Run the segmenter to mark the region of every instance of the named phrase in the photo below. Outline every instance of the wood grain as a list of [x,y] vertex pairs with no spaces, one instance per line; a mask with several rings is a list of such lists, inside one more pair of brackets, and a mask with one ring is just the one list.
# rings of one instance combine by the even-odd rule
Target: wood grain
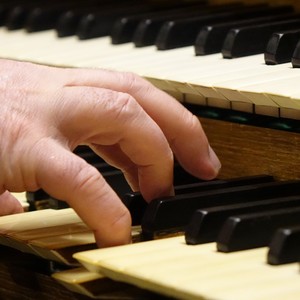
[[222,168],[219,178],[230,178],[248,175],[267,174],[272,175],[277,179],[281,180],[294,179],[300,179],[300,134],[265,128],[239,124],[216,120],[200,118],[203,127],[209,139],[211,145],[219,157],[222,163]]

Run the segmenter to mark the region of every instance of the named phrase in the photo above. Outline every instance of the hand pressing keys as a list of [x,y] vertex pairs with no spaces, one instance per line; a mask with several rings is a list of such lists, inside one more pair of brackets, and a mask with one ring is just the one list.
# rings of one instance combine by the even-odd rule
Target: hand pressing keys
[[110,164],[122,170],[133,190],[139,190],[147,201],[173,193],[173,153],[185,169],[193,175],[203,179],[213,179],[220,169],[220,162],[208,143],[207,139],[197,118],[171,97],[153,86],[145,80],[131,73],[121,73],[98,69],[84,69],[58,68],[0,59],[0,101],[1,105],[0,118],[0,162],[1,166],[0,181],[0,215],[22,212],[21,204],[8,192],[34,191],[41,188],[53,197],[67,202],[94,232],[97,244],[101,247],[130,243],[131,222],[130,214],[115,193],[96,169],[71,152],[80,144],[88,145]]

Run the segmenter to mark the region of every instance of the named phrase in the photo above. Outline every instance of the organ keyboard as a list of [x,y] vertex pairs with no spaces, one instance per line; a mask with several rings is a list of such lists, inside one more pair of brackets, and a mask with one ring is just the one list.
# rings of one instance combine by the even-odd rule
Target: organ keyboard
[[[135,47],[134,43],[112,45],[110,36],[100,36],[90,39],[69,34],[63,38],[58,38],[54,25],[44,24],[42,30],[24,29],[24,22],[17,30],[8,30],[9,24],[0,28],[0,57],[58,66],[104,68],[134,72],[148,79],[155,85],[169,93],[199,117],[213,147],[221,159],[223,167],[220,178],[229,178],[262,174],[269,174],[280,180],[299,179],[299,142],[300,97],[298,86],[300,75],[298,68],[292,68],[292,60],[296,67],[297,57],[285,63],[268,66],[264,63],[265,53],[225,60],[221,52],[205,56],[195,56],[194,44],[159,52],[154,44],[143,47]],[[92,234],[70,208],[60,210],[42,210],[18,216],[0,218],[0,242],[3,246],[3,258],[0,263],[1,284],[0,295],[3,299],[19,299],[27,293],[32,298],[54,299],[60,295],[61,299],[82,299],[93,297],[104,299],[147,299],[172,297],[186,299],[288,299],[296,299],[300,297],[299,281],[299,268],[296,262],[282,266],[267,266],[267,247],[226,254],[217,252],[217,243],[192,246],[186,244],[183,236],[150,241],[127,246],[81,252],[74,255],[88,270],[74,267],[73,253],[95,247]],[[24,279],[16,280],[14,272],[27,270],[20,262],[13,262],[20,255],[21,260],[26,258],[34,270],[28,277],[30,284]],[[133,227],[133,236],[135,240],[143,239],[143,230],[139,227]],[[49,272],[67,288],[70,292],[54,284],[49,277]],[[231,10],[239,10],[238,6],[227,1],[209,1],[213,3],[222,2]],[[46,271],[37,270],[36,264],[45,264],[49,259],[51,268]],[[292,4],[296,12],[300,8],[296,1],[276,1],[276,4]],[[141,287],[141,289],[111,281],[102,275]],[[108,176],[107,180],[117,189],[120,181]],[[90,0],[83,10],[87,12],[95,4]],[[129,188],[122,182],[121,195]],[[91,24],[88,17],[82,35]],[[34,284],[37,280],[41,283],[34,292]],[[24,252],[22,256],[8,247]],[[35,0],[24,11],[36,5]],[[50,5],[47,13],[54,15]],[[32,258],[33,253],[43,259]],[[108,1],[101,1],[102,5],[107,5]],[[3,1],[7,6],[14,3]],[[159,293],[153,294],[142,289]],[[46,221],[40,225],[41,218]],[[113,16],[111,11],[106,17]],[[73,13],[82,10],[77,8]],[[273,5],[275,1],[267,1]]]
[[[88,250],[96,247],[93,235],[71,208],[57,210],[42,210],[0,218],[0,244],[19,250],[26,254],[35,255],[52,262],[52,268],[46,272],[53,272],[53,277],[70,291],[101,299],[122,299],[122,293],[135,299],[152,299],[157,295],[146,293],[145,289],[164,295],[181,299],[268,299],[272,297],[279,299],[283,296],[288,299],[296,299],[300,296],[299,281],[299,266],[295,263],[300,255],[294,256],[291,264],[284,263],[277,267],[266,264],[268,247],[253,249],[229,253],[217,252],[216,243],[211,242],[197,245],[187,245],[182,234],[178,237],[170,237],[149,241],[143,241],[143,231],[149,226],[148,221],[142,220],[142,226],[133,228],[132,235],[135,244],[104,249]],[[274,191],[275,182],[269,175],[237,180],[240,195],[237,199],[237,204],[260,205],[255,195],[247,199],[259,186],[266,187],[269,192],[264,195],[273,204],[286,201],[286,207],[291,207],[291,215],[297,209],[300,195],[297,189],[291,189],[292,185],[300,185],[299,181],[279,183],[287,187],[284,192]],[[208,186],[203,186],[198,197],[211,198],[211,205],[217,210],[219,206],[214,201],[220,193],[216,187],[224,185],[224,195],[232,192],[232,184],[227,185],[224,181],[216,181]],[[161,209],[166,219],[181,219],[183,210]],[[188,190],[184,201],[188,207],[189,199],[199,187],[193,183]],[[299,224],[299,219],[291,223],[291,217],[287,217],[279,225],[288,228],[293,224]],[[138,286],[138,289],[109,280],[104,276]],[[299,238],[296,237],[293,247],[299,252]],[[255,234],[246,231],[243,235],[253,239]],[[143,218],[146,218],[147,210],[153,211],[150,205],[146,210]],[[205,202],[201,201],[199,207],[206,207]],[[289,198],[279,196],[283,195],[296,195]],[[78,260],[85,268],[78,268]],[[231,207],[225,200],[224,206]],[[288,199],[293,199],[294,204],[290,203]],[[209,197],[211,192],[216,197]],[[13,266],[18,264],[12,260]],[[41,264],[40,260],[33,263]],[[219,236],[215,241],[220,242]],[[259,183],[253,185],[254,180]],[[199,186],[205,184],[200,181]],[[256,237],[260,239],[260,232]],[[226,225],[224,221],[223,232]]]

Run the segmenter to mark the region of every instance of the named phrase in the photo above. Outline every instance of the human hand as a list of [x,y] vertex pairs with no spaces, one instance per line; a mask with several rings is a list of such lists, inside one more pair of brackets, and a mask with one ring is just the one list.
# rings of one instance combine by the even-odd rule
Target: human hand
[[88,145],[109,163],[122,170],[133,190],[139,190],[147,201],[173,193],[173,153],[185,169],[195,176],[204,179],[213,179],[220,169],[220,162],[210,147],[198,119],[170,96],[154,87],[145,80],[133,74],[101,70],[56,68],[0,59],[0,88],[1,92],[0,131],[0,163],[2,168],[0,178],[0,215],[21,212],[20,203],[8,192],[34,191],[41,188],[53,197],[67,202],[94,232],[98,246],[110,246],[130,242],[131,222],[130,215],[125,206],[96,169],[71,152],[80,144]]

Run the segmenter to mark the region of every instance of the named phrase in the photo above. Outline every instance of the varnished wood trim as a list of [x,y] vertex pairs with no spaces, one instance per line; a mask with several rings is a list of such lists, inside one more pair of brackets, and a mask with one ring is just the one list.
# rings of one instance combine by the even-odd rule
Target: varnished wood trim
[[219,157],[222,163],[222,170],[220,174],[220,178],[229,178],[247,175],[266,174],[272,175],[281,180],[292,179],[300,179],[300,134],[271,129],[245,125],[216,120],[200,118],[203,127],[209,139],[211,145]]

